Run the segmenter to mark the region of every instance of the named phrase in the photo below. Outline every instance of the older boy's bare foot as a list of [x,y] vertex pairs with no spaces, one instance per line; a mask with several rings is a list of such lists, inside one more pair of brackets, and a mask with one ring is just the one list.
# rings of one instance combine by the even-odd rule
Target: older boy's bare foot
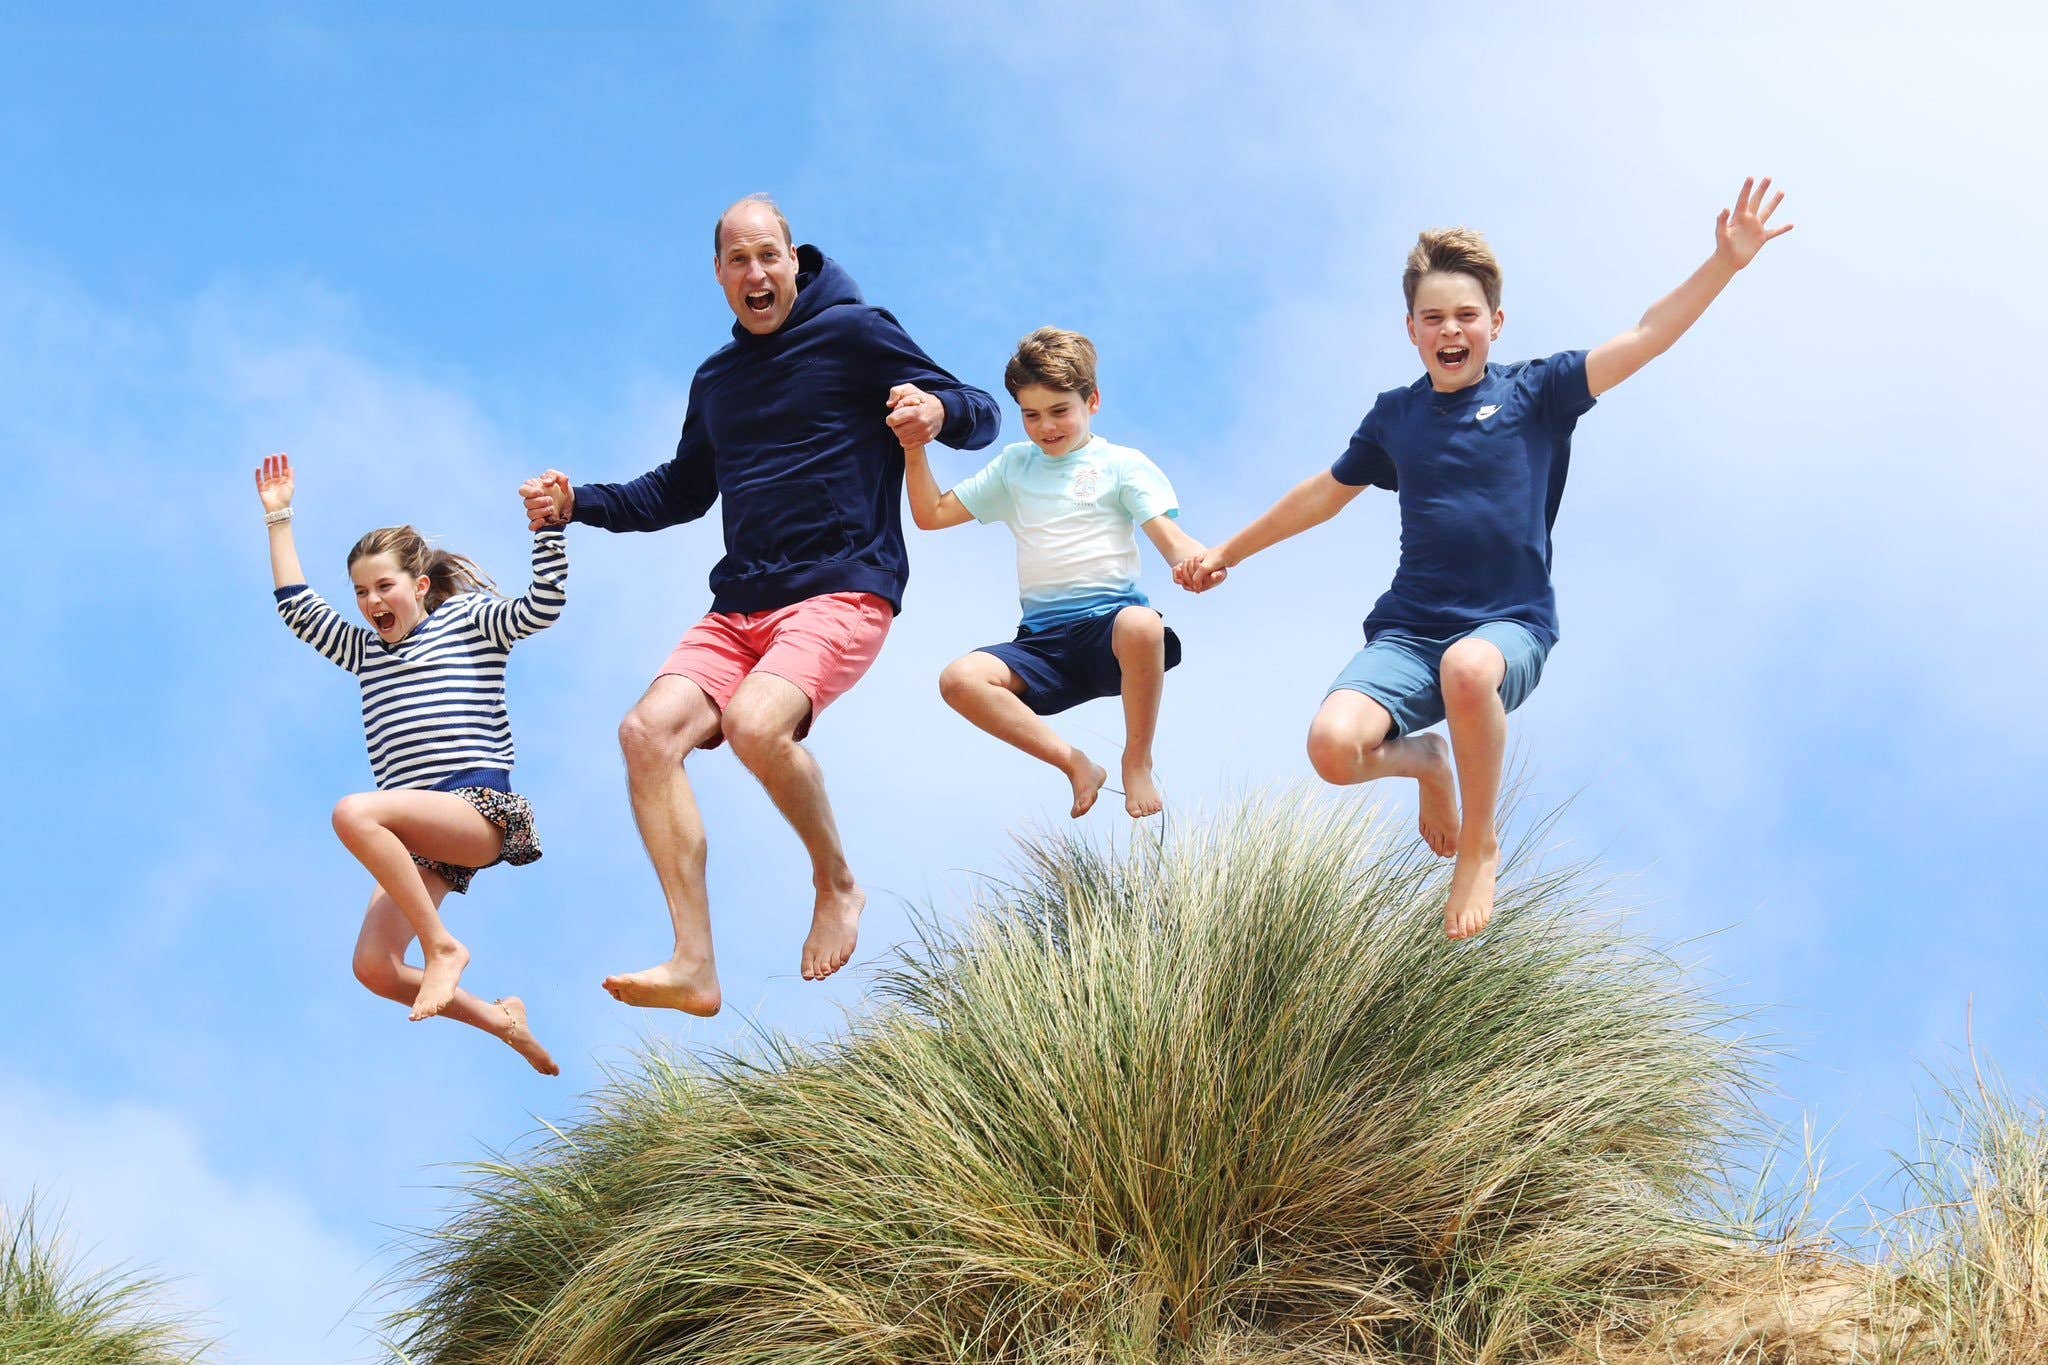
[[438,1015],[454,996],[462,973],[471,958],[468,951],[460,942],[450,938],[446,944],[432,949],[423,948],[424,973],[410,1013],[411,1021],[419,1021]]
[[1106,769],[1076,751],[1075,765],[1067,770],[1072,787],[1073,799],[1070,816],[1077,819],[1084,815],[1093,807],[1108,776]]
[[1489,925],[1493,912],[1500,855],[1497,845],[1488,852],[1460,854],[1454,871],[1452,884],[1445,911],[1445,931],[1448,939],[1459,940],[1476,936]]
[[700,1017],[713,1017],[722,1006],[722,995],[714,963],[709,960],[694,963],[673,959],[660,965],[637,972],[607,976],[602,985],[617,1001],[638,1007],[669,1008]]
[[1122,765],[1122,777],[1127,813],[1135,819],[1158,814],[1163,808],[1163,800],[1156,785],[1149,760],[1135,761],[1127,754]]
[[1450,857],[1456,852],[1461,826],[1456,787],[1456,776],[1449,747],[1443,738],[1434,734],[1422,734],[1411,738],[1428,753],[1428,768],[1419,778],[1419,830],[1427,845],[1438,857]]
[[500,998],[496,1003],[506,1017],[505,1027],[498,1035],[534,1068],[540,1074],[551,1076],[560,1075],[560,1069],[551,1056],[529,1030],[524,1003],[518,996]]
[[849,962],[856,947],[859,922],[865,905],[865,893],[856,886],[820,890],[814,909],[813,924],[802,948],[801,973],[804,980],[824,980]]

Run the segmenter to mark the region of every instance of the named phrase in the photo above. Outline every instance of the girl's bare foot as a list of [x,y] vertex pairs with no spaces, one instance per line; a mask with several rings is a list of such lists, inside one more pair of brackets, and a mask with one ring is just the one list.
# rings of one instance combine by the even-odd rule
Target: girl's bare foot
[[1163,799],[1156,785],[1149,760],[1135,760],[1127,753],[1122,764],[1122,781],[1128,814],[1135,820],[1160,813],[1163,808]]
[[495,1003],[506,1015],[505,1028],[497,1035],[541,1074],[551,1076],[560,1075],[560,1069],[551,1056],[529,1030],[524,1003],[518,996],[502,997]]
[[1073,793],[1073,802],[1070,812],[1070,817],[1078,819],[1092,809],[1107,778],[1107,770],[1076,750],[1074,765],[1067,770]]
[[431,948],[423,946],[424,970],[421,984],[416,994],[410,1015],[411,1021],[420,1021],[437,1015],[452,999],[459,984],[460,978],[470,959],[469,951],[458,941],[450,938],[446,944]]
[[722,994],[713,961],[689,962],[673,959],[654,967],[636,972],[607,976],[603,982],[604,989],[620,1002],[640,1007],[670,1008],[699,1017],[713,1017],[722,1006]]
[[1497,844],[1489,850],[1475,853],[1461,853],[1457,862],[1445,911],[1445,931],[1448,939],[1459,940],[1475,936],[1487,928],[1493,913],[1500,853]]
[[[1449,746],[1441,736],[1425,733],[1411,738],[1429,754],[1427,771],[1419,777],[1419,830],[1427,845],[1438,857],[1450,857],[1456,852],[1461,830],[1455,775]],[[1486,895],[1490,907],[1491,891]]]
[[801,974],[804,980],[824,980],[850,961],[856,946],[859,921],[865,905],[865,893],[856,886],[820,890],[815,904],[813,923],[802,949]]

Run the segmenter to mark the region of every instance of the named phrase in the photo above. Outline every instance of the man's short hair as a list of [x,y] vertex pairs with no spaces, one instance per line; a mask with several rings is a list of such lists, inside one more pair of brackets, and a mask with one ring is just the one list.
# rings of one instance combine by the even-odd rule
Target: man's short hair
[[1015,354],[1006,367],[1004,379],[1009,394],[1014,400],[1022,387],[1036,385],[1059,391],[1074,392],[1084,399],[1092,398],[1097,390],[1097,352],[1093,344],[1083,334],[1049,326],[1039,328],[1021,340]]
[[714,225],[714,258],[722,256],[722,229],[725,218],[738,208],[750,204],[763,204],[772,211],[781,229],[786,245],[794,249],[793,236],[788,221],[773,198],[765,193],[751,193],[736,201],[720,214]]
[[1463,227],[1426,230],[1421,233],[1407,259],[1402,281],[1408,311],[1412,313],[1419,284],[1424,275],[1436,273],[1455,273],[1468,275],[1480,283],[1490,311],[1499,311],[1501,304],[1502,282],[1500,264],[1482,233]]

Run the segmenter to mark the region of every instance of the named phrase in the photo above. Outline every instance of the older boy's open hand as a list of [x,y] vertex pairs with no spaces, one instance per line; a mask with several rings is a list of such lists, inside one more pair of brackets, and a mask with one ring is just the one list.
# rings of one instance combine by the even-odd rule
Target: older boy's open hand
[[1764,202],[1773,182],[1767,176],[1757,185],[1753,176],[1745,179],[1733,209],[1723,209],[1717,221],[1715,253],[1737,271],[1749,264],[1767,242],[1792,230],[1794,225],[1789,223],[1775,228],[1769,227],[1769,220],[1782,202],[1785,194],[1781,191]]
[[529,520],[529,529],[536,531],[566,525],[570,521],[574,505],[573,489],[566,475],[552,468],[541,476],[523,482],[519,489]]
[[941,400],[911,384],[898,384],[891,389],[888,396],[889,415],[886,419],[888,425],[904,447],[928,445],[937,440],[945,422],[946,412]]

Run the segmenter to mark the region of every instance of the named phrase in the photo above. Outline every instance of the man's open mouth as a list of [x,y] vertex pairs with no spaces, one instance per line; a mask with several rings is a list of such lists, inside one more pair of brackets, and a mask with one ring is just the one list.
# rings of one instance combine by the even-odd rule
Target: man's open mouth
[[774,299],[772,291],[765,291],[755,294],[748,294],[744,296],[744,302],[749,309],[760,312],[768,311],[772,306]]

